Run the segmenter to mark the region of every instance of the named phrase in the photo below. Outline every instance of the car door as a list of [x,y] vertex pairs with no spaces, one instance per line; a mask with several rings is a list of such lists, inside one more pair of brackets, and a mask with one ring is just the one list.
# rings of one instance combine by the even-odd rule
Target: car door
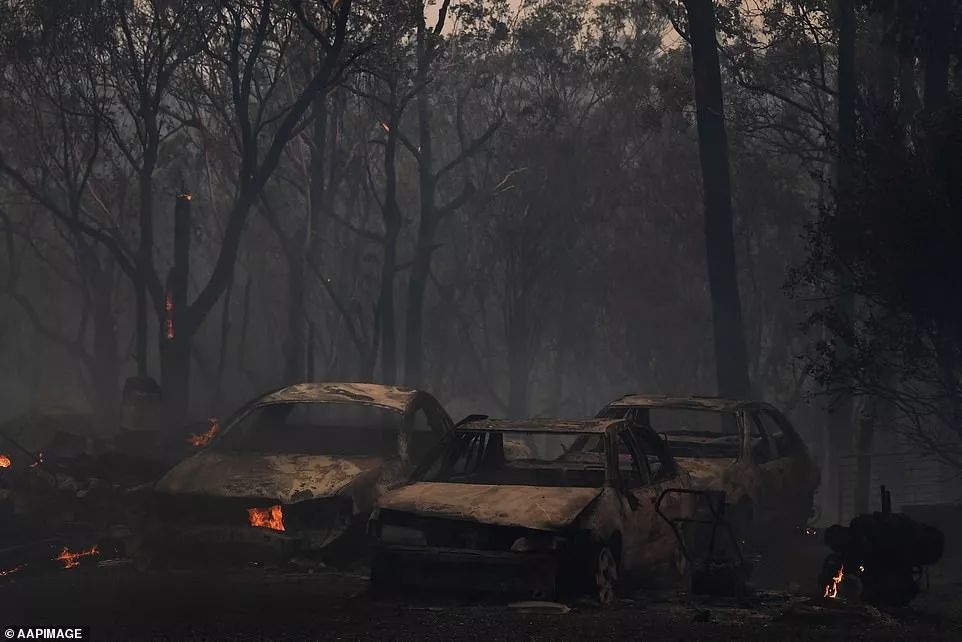
[[780,525],[793,528],[805,526],[812,508],[812,498],[818,482],[817,471],[812,463],[803,443],[784,418],[767,409],[760,409],[751,414],[752,424],[767,445],[754,458],[759,474],[755,501],[756,517],[760,527]]
[[624,515],[622,563],[627,572],[636,572],[663,563],[669,558],[675,546],[675,539],[670,527],[657,513],[655,506],[658,498],[663,490],[674,482],[674,476],[667,470],[661,474],[660,470],[653,471],[644,447],[637,441],[629,429],[620,432],[617,437],[619,466],[620,488],[623,495]]
[[[694,513],[693,498],[687,494],[675,493],[665,493],[668,489],[690,487],[690,478],[676,466],[665,441],[649,429],[640,430],[636,428],[628,434],[637,458],[647,464],[649,471],[649,483],[635,491],[640,501],[648,502],[652,507],[646,545],[645,563],[651,566],[664,564],[674,559],[678,546],[677,537],[667,519],[690,516]],[[658,514],[658,503],[661,498],[660,508],[665,517]]]

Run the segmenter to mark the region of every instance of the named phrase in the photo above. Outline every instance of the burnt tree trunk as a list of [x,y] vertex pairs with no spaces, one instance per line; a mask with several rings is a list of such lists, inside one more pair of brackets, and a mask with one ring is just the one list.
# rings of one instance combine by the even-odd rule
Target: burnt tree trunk
[[435,198],[436,182],[432,166],[432,146],[430,100],[427,91],[427,82],[430,60],[427,28],[422,17],[418,22],[417,33],[417,63],[416,84],[421,87],[416,100],[420,150],[418,169],[420,208],[420,219],[414,257],[408,284],[405,336],[405,383],[409,386],[419,386],[423,381],[423,317],[424,299],[429,273],[435,234],[438,223]]
[[211,404],[211,412],[216,414],[219,409],[221,399],[223,376],[226,364],[230,329],[231,325],[230,318],[230,313],[231,297],[233,289],[233,281],[225,292],[222,310],[219,344],[218,359],[215,376],[213,398]]
[[697,121],[704,196],[704,223],[708,273],[712,308],[718,394],[725,397],[748,398],[751,394],[744,332],[737,276],[733,229],[733,216],[727,139],[724,118],[722,88],[712,0],[685,0],[689,23]]
[[305,258],[302,252],[298,253],[289,260],[288,281],[287,334],[285,342],[285,380],[290,384],[301,382],[304,376],[305,364],[304,359],[305,355],[306,325],[305,286],[306,278],[304,262]]
[[191,231],[191,194],[185,193],[177,196],[174,219],[174,261],[166,280],[165,309],[167,316],[161,332],[161,349],[162,393],[169,420],[172,425],[181,425],[186,421],[189,397],[191,338],[196,328],[189,315],[187,290],[189,271],[189,255]]
[[508,415],[514,417],[524,417],[528,416],[531,361],[529,345],[529,318],[526,300],[515,300],[513,307],[512,316],[508,330],[509,334],[508,340],[509,352],[508,356],[509,366]]
[[313,128],[311,133],[310,158],[307,170],[309,202],[299,246],[295,238],[294,257],[290,264],[288,288],[288,327],[285,350],[285,372],[288,383],[297,383],[305,380],[307,373],[308,336],[307,295],[307,277],[309,264],[316,259],[318,230],[323,212],[326,189],[325,173],[326,165],[325,161],[328,117],[327,101],[329,94],[323,93],[314,98],[312,105],[314,116]]
[[397,378],[397,343],[396,318],[394,294],[397,269],[397,245],[401,227],[401,214],[397,194],[396,154],[398,140],[396,116],[392,116],[388,124],[384,155],[385,189],[383,205],[381,209],[384,228],[383,249],[380,290],[377,310],[380,332],[382,379],[384,383],[395,383]]
[[858,422],[854,437],[854,448],[856,456],[856,474],[854,494],[854,515],[867,513],[869,509],[871,486],[872,451],[877,418],[877,409],[878,403],[876,397],[865,397],[858,415]]
[[245,367],[245,359],[249,321],[252,283],[252,277],[248,275],[244,288],[242,302],[242,312],[238,351],[238,367],[242,372]]
[[306,359],[306,381],[311,382],[315,381],[315,329],[313,324],[308,324],[308,331]]
[[113,308],[113,296],[114,284],[109,258],[105,259],[95,256],[93,248],[88,248],[91,255],[88,271],[91,297],[90,306],[93,325],[92,364],[91,373],[98,414],[109,425],[114,425],[119,419],[119,404],[118,385],[121,361],[118,352],[117,321]]
[[148,377],[148,288],[147,281],[153,270],[152,254],[153,250],[153,174],[156,163],[156,150],[148,146],[139,173],[139,241],[137,253],[137,264],[135,288],[136,293],[135,312],[135,355],[137,366],[137,377],[144,378]]
[[[855,38],[856,22],[854,4],[847,0],[838,0],[839,47],[837,116],[838,120],[838,145],[836,165],[836,206],[840,217],[850,216],[852,211],[852,183],[856,138],[856,113]],[[846,389],[849,383],[844,381],[839,386],[840,390],[831,403],[828,425],[829,461],[830,470],[826,476],[826,497],[841,497],[842,491],[839,475],[839,456],[852,450],[854,431],[854,404],[850,393]],[[848,336],[842,337],[839,350],[845,353],[853,330],[854,300],[848,284],[849,276],[843,273],[840,277],[840,290],[835,304],[837,312],[845,325],[842,331]],[[840,518],[843,506],[837,506]]]

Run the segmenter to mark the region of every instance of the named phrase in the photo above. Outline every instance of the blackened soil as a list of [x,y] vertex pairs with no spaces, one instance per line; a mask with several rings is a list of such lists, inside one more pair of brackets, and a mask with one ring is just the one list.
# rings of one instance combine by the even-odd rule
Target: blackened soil
[[962,639],[962,584],[940,583],[914,602],[911,609],[885,614],[868,607],[821,605],[796,592],[759,592],[749,605],[738,606],[730,601],[690,600],[677,591],[651,593],[637,592],[608,610],[575,602],[566,613],[527,613],[493,602],[479,605],[454,598],[374,595],[362,573],[284,573],[261,570],[241,571],[176,571],[140,573],[130,566],[89,566],[38,575],[0,578],[0,626],[89,626],[94,640],[325,640],[352,639],[417,640],[588,640],[611,639],[654,640],[747,639],[755,640]]

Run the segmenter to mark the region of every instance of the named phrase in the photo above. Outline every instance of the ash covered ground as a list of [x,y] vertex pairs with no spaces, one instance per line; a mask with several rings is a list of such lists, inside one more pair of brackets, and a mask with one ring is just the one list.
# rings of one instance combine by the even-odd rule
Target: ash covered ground
[[677,590],[630,591],[612,607],[603,609],[583,601],[523,610],[492,598],[481,602],[450,596],[378,594],[371,590],[363,564],[349,571],[283,572],[277,569],[194,570],[141,572],[123,561],[85,563],[74,568],[8,578],[0,586],[0,624],[89,626],[94,640],[414,639],[459,640],[663,639],[674,640],[724,639],[795,640],[888,639],[962,639],[962,583],[939,567],[933,568],[929,589],[904,609],[884,612],[865,606],[812,599],[815,571],[824,549],[816,541],[799,550],[791,565],[760,564],[755,575],[759,588],[747,605],[721,598],[692,598]]

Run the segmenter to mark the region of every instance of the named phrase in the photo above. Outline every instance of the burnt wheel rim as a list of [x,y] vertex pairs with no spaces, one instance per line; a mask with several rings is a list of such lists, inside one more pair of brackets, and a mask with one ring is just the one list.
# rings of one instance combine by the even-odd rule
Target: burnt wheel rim
[[617,563],[613,554],[608,546],[600,549],[596,562],[595,579],[598,600],[602,604],[609,604],[614,601],[615,587],[618,577]]

